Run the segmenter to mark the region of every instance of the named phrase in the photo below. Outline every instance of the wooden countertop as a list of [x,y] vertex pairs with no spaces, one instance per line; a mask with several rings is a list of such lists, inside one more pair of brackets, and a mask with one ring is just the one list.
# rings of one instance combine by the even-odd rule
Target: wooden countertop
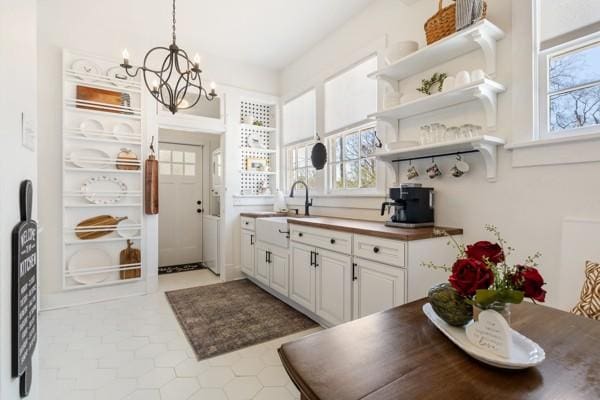
[[413,228],[398,228],[385,226],[384,222],[380,222],[361,220],[313,216],[315,217],[288,218],[288,223],[299,225],[347,232],[398,240],[407,241],[425,239],[442,236],[437,230],[444,231],[452,235],[459,235],[463,233],[463,230],[459,228],[439,227]]
[[272,212],[246,212],[240,213],[241,218],[242,217],[255,218],[278,217],[284,217],[289,215],[288,213],[284,212],[276,212],[270,211]]
[[546,351],[546,359],[539,366],[523,370],[507,370],[491,367],[472,358],[451,342],[427,319],[421,308],[425,300],[415,302],[322,331],[283,345],[278,351],[285,368],[299,390],[303,400],[349,400],[442,399],[600,399],[600,322],[591,320],[547,307],[526,303],[512,307],[512,327],[538,343]]

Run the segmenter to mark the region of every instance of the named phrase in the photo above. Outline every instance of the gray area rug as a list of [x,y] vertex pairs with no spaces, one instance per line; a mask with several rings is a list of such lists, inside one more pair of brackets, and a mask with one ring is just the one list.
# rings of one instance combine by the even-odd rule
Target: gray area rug
[[223,354],[288,335],[317,326],[315,322],[258,287],[246,279],[224,283],[165,292],[166,296],[199,360]]

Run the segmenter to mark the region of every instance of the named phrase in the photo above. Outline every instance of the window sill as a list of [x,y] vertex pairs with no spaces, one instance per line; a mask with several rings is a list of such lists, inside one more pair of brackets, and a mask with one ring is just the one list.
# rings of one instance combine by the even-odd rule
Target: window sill
[[600,161],[600,132],[588,134],[547,139],[535,140],[508,144],[504,148],[512,151],[512,167],[524,167],[567,164],[596,162]]

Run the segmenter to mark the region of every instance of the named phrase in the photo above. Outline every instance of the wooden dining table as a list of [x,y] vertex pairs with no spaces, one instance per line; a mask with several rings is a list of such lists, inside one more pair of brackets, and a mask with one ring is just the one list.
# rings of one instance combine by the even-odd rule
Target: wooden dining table
[[453,343],[428,320],[421,307],[427,302],[423,299],[322,331],[282,345],[278,351],[285,369],[300,392],[302,400],[380,400],[403,399],[538,399],[551,400],[600,399],[600,322],[544,306],[527,303],[512,306],[511,327],[541,345],[547,356],[539,366],[521,370],[510,370],[489,366],[472,358]]

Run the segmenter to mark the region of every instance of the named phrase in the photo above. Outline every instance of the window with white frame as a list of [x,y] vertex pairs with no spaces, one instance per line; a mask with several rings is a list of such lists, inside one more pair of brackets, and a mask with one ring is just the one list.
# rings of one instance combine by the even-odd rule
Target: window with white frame
[[600,132],[600,34],[596,34],[591,38],[574,40],[570,42],[555,46],[540,53],[540,113],[541,117],[540,126],[542,135],[547,137]]
[[332,191],[365,189],[370,190],[376,189],[378,185],[377,161],[374,156],[379,141],[376,135],[376,128],[374,122],[370,124],[348,130],[328,138],[329,150],[329,190]]
[[[287,147],[287,186],[290,187],[294,182],[299,180],[305,182],[311,190],[316,188],[316,169],[312,166],[311,157],[311,153],[314,141],[311,141]],[[303,187],[299,187],[299,189],[303,189]]]
[[324,86],[325,100],[325,132],[333,132],[366,120],[368,115],[377,111],[377,81],[368,77],[368,75],[377,69],[377,56],[372,56],[355,65],[325,82]]

